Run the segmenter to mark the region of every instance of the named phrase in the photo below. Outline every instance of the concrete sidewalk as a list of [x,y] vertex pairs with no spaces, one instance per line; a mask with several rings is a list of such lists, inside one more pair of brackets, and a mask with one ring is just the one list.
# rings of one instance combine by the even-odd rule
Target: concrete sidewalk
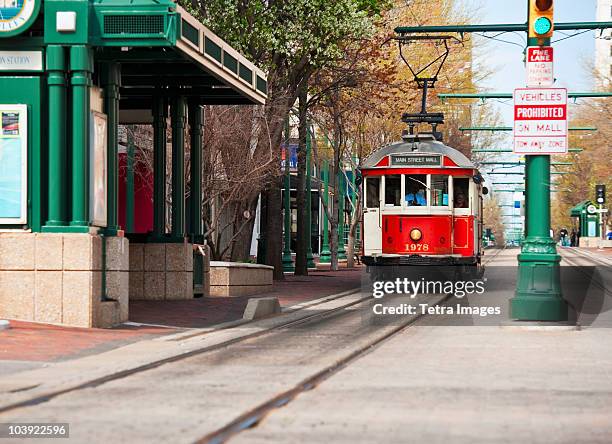
[[[135,301],[130,304],[130,322],[111,329],[93,329],[75,328],[11,320],[11,328],[7,330],[0,330],[0,376],[43,367],[52,363],[72,360],[102,353],[138,342],[191,329],[212,329],[222,324],[241,319],[249,297],[209,297],[182,301]],[[272,291],[250,297],[278,297],[282,308],[286,309],[296,304],[340,293],[359,287],[363,268],[344,269],[335,272],[327,271],[312,272],[308,277],[287,275],[285,281],[275,282]]]

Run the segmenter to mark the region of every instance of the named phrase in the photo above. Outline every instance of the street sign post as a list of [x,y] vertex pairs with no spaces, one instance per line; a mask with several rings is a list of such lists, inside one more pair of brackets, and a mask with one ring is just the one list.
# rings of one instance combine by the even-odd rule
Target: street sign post
[[552,87],[554,81],[553,58],[553,48],[548,46],[549,47],[528,47],[527,50],[526,68],[527,76],[527,86],[535,88],[542,87]]
[[518,154],[534,155],[567,153],[568,148],[567,103],[567,90],[563,88],[519,88],[514,91],[514,152]]

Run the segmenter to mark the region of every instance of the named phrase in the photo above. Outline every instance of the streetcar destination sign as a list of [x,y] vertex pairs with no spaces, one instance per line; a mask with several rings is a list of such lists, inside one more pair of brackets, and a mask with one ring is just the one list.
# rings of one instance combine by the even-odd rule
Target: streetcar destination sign
[[526,65],[527,79],[527,87],[551,87],[554,82],[553,57],[553,47],[529,47],[527,51]]
[[441,155],[391,155],[391,162],[390,162],[392,166],[441,166]]
[[563,88],[519,88],[514,91],[514,152],[518,154],[555,154],[568,152],[567,113],[567,90]]

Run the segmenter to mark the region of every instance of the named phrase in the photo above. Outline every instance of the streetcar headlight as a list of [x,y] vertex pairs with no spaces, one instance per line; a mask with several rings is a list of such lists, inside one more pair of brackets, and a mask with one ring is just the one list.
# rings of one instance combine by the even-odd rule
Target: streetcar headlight
[[422,237],[422,233],[419,229],[415,228],[410,231],[410,237],[413,241],[417,241],[421,239]]

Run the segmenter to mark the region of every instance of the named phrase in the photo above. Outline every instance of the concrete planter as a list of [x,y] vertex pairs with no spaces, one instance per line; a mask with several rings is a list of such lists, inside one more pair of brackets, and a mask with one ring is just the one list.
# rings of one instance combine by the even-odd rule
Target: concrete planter
[[240,263],[216,261],[210,261],[210,296],[228,297],[245,296],[263,293],[271,290],[273,281],[273,267],[265,265],[246,263]]

